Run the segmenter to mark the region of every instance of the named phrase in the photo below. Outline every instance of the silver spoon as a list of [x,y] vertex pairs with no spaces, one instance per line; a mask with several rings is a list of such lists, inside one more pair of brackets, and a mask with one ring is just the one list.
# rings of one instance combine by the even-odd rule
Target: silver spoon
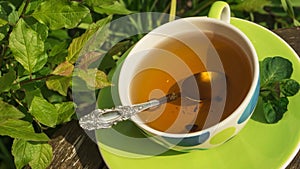
[[[151,108],[156,107],[160,105],[165,103],[174,101],[180,97],[185,98],[193,102],[201,102],[202,100],[211,98],[211,83],[219,84],[223,84],[222,81],[226,80],[225,74],[216,72],[201,72],[186,78],[180,82],[179,81],[180,89],[177,83],[172,86],[169,91],[167,95],[158,99],[154,99],[143,103],[126,106],[118,106],[114,108],[106,109],[96,109],[90,113],[84,116],[79,119],[79,123],[82,128],[88,130],[93,130],[105,128],[109,128],[121,121],[127,120],[138,113]],[[201,99],[199,94],[199,93],[201,93]]]

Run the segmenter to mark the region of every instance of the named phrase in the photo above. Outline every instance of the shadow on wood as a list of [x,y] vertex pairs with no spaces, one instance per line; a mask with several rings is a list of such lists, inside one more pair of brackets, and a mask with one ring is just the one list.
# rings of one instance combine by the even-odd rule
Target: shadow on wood
[[69,168],[84,169],[82,168],[89,169],[93,169],[104,168],[105,164],[98,150],[98,147],[79,125],[77,121],[73,120],[62,127],[54,134],[50,142],[50,143],[53,148],[53,159],[50,166],[47,168],[52,169],[64,169]]

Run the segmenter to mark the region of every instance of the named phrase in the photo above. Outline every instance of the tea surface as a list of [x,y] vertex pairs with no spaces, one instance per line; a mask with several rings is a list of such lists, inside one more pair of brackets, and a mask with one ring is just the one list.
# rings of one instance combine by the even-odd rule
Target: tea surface
[[[227,89],[225,98],[218,98],[217,104],[212,104],[213,98],[204,98],[201,103],[197,103],[189,104],[190,101],[184,98],[180,98],[172,102],[164,104],[159,107],[139,113],[139,117],[152,128],[169,133],[185,133],[198,131],[210,127],[229,116],[240,104],[246,95],[250,87],[252,79],[252,72],[248,58],[243,50],[234,42],[220,35],[209,33],[205,33],[218,54],[226,75],[226,79]],[[179,81],[190,75],[201,72],[207,71],[207,65],[210,60],[211,49],[203,47],[205,51],[198,53],[189,47],[183,42],[173,38],[168,38],[155,47],[159,50],[154,50],[148,53],[146,58],[140,66],[146,68],[139,71],[133,79],[131,83],[130,94],[132,103],[140,103],[148,100],[162,97],[166,95],[176,84],[180,85]],[[197,40],[195,36],[189,35],[183,35],[183,39],[187,39],[192,43],[197,44]],[[201,91],[202,95],[207,95],[206,91]],[[211,91],[207,91],[209,95]]]

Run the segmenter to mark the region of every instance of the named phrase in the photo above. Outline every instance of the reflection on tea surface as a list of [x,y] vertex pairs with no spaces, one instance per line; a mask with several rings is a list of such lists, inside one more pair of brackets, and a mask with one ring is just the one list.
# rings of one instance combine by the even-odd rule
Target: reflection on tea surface
[[[139,113],[139,117],[152,128],[169,133],[185,133],[198,131],[202,129],[207,128],[215,124],[229,116],[238,106],[246,95],[250,87],[252,79],[252,72],[249,61],[245,53],[237,44],[222,36],[214,34],[208,33],[206,34],[214,48],[220,59],[223,68],[226,75],[226,81],[227,89],[225,98],[221,97],[207,97],[211,95],[211,90],[200,90],[199,93],[202,100],[199,104],[183,97],[174,101],[153,109]],[[183,79],[192,74],[207,71],[212,71],[214,64],[211,60],[212,48],[199,44],[195,36],[189,35],[183,35],[183,39],[188,39],[191,43],[198,44],[202,52],[198,53],[181,41],[171,38],[167,38],[164,42],[157,45],[158,50],[154,50],[148,53],[146,58],[140,66],[144,68],[139,71],[131,82],[131,91],[130,91],[132,103],[140,103],[151,99],[163,97],[169,92],[173,90],[180,90],[178,86],[180,86]]]

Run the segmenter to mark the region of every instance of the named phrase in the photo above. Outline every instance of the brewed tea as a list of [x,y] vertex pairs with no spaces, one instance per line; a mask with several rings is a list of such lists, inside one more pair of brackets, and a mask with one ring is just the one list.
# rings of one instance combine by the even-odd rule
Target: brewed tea
[[[250,87],[252,79],[252,70],[246,53],[234,42],[223,36],[207,32],[205,34],[217,53],[226,76],[226,87],[227,89],[225,98],[218,98],[217,102],[224,103],[219,105],[222,107],[212,106],[212,98],[202,98],[201,102],[190,104],[184,104],[190,101],[184,98],[178,99],[176,101],[164,104],[159,107],[139,113],[139,118],[152,128],[169,133],[185,133],[198,131],[212,126],[228,117],[240,104],[246,95]],[[210,48],[203,47],[203,44],[198,44],[202,51],[198,53],[193,49],[188,46],[184,42],[174,38],[167,38],[161,43],[157,44],[156,48],[147,54],[147,57],[140,66],[144,68],[138,71],[131,83],[130,94],[132,103],[140,103],[152,99],[156,99],[164,96],[170,92],[170,88],[177,84],[180,86],[179,82],[189,75],[201,72],[208,71],[208,66],[212,52]],[[197,44],[197,37],[190,34],[182,34],[183,39],[187,39],[192,43]],[[222,110],[221,116],[214,118],[208,118],[209,113],[211,117],[221,112],[215,113]]]

